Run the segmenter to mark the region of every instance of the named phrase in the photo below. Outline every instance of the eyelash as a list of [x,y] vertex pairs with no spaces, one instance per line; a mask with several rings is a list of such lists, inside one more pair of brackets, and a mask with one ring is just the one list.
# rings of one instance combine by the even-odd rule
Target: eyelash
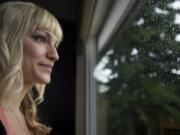
[[45,37],[44,37],[40,35],[37,35],[33,37],[35,41],[39,42],[40,43],[46,43],[47,42]]
[[[35,41],[42,44],[46,44],[47,42],[46,37],[45,37],[41,35],[36,35],[32,37]],[[58,44],[54,46],[56,49],[57,51],[58,47]]]
[[59,47],[58,44],[54,46],[56,49],[56,51]]

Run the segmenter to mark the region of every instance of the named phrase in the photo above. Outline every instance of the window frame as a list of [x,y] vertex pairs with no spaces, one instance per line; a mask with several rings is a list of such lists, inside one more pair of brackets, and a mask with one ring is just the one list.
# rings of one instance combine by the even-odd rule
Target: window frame
[[[78,44],[76,73],[77,71],[76,83],[76,135],[97,135],[97,107],[96,102],[97,104],[97,95],[96,82],[93,76],[93,70],[97,63],[97,54],[102,54],[109,48],[108,44],[113,38],[116,34],[118,29],[127,16],[133,6],[136,2],[136,0],[107,0],[106,2],[102,0],[93,0],[91,1],[85,0],[84,4],[83,15],[82,15],[80,32]],[[112,19],[116,17],[115,22]]]

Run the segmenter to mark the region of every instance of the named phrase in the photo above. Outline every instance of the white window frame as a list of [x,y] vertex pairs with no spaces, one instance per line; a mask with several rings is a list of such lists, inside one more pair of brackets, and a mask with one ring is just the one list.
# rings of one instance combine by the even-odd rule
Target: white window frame
[[96,87],[96,83],[93,76],[93,70],[97,63],[96,60],[96,55],[108,45],[108,43],[117,31],[117,29],[121,24],[134,4],[136,0],[105,0],[107,1],[101,0],[85,0],[82,18],[81,29],[79,37],[79,40],[77,48],[77,60],[76,71],[77,72],[76,83],[76,128],[75,126],[76,131],[76,135],[97,135],[97,118],[96,111],[97,113],[96,99],[97,93]]

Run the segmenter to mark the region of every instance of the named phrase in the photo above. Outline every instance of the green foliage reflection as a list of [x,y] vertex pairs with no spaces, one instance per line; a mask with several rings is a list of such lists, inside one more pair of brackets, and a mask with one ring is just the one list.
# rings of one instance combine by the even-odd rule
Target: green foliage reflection
[[[178,15],[180,14],[180,10],[177,10],[171,6],[176,1],[162,0],[142,0],[134,10],[138,10],[138,12],[131,13],[129,16],[134,16],[133,20],[123,33],[114,41],[111,49],[112,53],[106,54],[108,60],[103,69],[108,69],[112,72],[107,76],[109,81],[103,82],[100,78],[98,81],[98,86],[106,86],[107,91],[99,92],[99,97],[98,99],[99,103],[98,116],[104,116],[106,123],[106,135],[159,135],[161,122],[165,121],[171,123],[171,122],[178,123],[180,122],[180,51],[180,40],[177,35],[180,34],[180,23],[178,23]],[[168,134],[175,135],[179,133],[172,132]],[[100,133],[102,133],[103,127],[100,127]],[[102,120],[101,118],[99,123],[100,125]],[[100,60],[99,64],[101,64]]]

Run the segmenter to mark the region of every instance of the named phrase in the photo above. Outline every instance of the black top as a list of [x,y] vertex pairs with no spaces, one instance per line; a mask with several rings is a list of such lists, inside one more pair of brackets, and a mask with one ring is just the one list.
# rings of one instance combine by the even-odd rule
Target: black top
[[0,122],[0,135],[7,135],[4,127],[1,121]]

